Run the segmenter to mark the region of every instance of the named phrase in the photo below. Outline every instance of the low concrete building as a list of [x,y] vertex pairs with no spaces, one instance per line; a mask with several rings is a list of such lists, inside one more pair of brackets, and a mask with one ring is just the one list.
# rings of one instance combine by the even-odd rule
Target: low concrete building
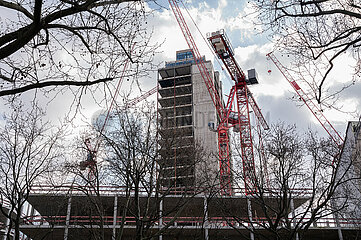
[[[144,193],[139,197],[140,207],[150,206],[147,216],[136,216],[132,210],[135,199],[133,194],[128,198],[123,194],[121,188],[104,187],[100,188],[101,195],[87,195],[78,188],[70,187],[61,187],[56,191],[43,188],[36,189],[29,199],[33,207],[38,210],[41,216],[26,216],[20,230],[32,239],[75,239],[79,240],[86,239],[134,239],[141,229],[143,236],[152,239],[166,240],[171,239],[269,239],[272,235],[267,226],[266,217],[262,215],[264,204],[275,207],[278,203],[276,197],[271,194],[264,198],[265,202],[261,204],[257,198],[245,195],[243,191],[237,189],[234,196],[218,196],[208,193],[198,193],[183,195],[148,196]],[[338,239],[338,228],[334,219],[321,219],[315,221],[305,235],[306,239],[323,239],[327,240]],[[291,194],[296,197],[292,200],[296,209],[308,200],[309,195],[306,190],[296,190]],[[344,223],[343,228],[344,239],[349,239],[357,233],[352,225],[348,226]],[[285,227],[284,234],[288,233]]]

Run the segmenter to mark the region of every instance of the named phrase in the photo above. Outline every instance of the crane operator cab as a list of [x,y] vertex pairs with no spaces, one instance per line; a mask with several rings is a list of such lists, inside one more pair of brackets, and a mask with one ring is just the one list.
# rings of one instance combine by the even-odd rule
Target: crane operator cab
[[230,55],[234,56],[234,52],[230,44],[228,44],[228,39],[225,34],[223,29],[215,32],[213,32],[211,34],[211,41],[212,45],[219,56],[222,56],[222,58],[226,59],[230,57]]
[[228,38],[223,29],[207,34],[207,37],[216,53],[218,58],[222,60],[229,72],[233,74],[232,78],[237,83],[240,81],[244,81],[248,85],[258,84],[258,79],[257,72],[253,69],[248,70],[248,76],[245,75],[240,67],[236,61],[234,55],[234,50]]

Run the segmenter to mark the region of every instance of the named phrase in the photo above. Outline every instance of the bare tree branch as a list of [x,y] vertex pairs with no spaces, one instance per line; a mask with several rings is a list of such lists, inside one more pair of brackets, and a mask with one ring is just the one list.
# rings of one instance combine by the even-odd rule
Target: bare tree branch
[[[151,46],[149,42],[152,32],[147,31],[145,18],[149,15],[151,10],[146,10],[141,0],[92,0],[78,1],[58,0],[51,4],[45,1],[37,0],[33,2],[26,2],[17,4],[1,0],[0,7],[11,9],[18,15],[18,19],[7,18],[8,22],[14,23],[5,25],[4,33],[0,37],[0,81],[5,82],[1,86],[0,96],[22,93],[32,89],[39,89],[49,86],[89,86],[108,81],[99,81],[99,79],[118,78],[121,74],[122,66],[127,58],[136,65],[131,70],[126,69],[128,76],[138,78],[148,74],[157,44]],[[73,79],[84,79],[84,83],[80,83]],[[23,14],[32,16],[24,20]],[[32,9],[33,13],[29,13],[27,9]],[[59,84],[62,78],[64,83]],[[134,46],[134,51],[129,50]]]
[[2,0],[0,0],[0,8],[1,6],[18,11],[22,13],[30,19],[33,20],[34,18],[34,16],[25,8],[18,4],[12,3],[13,2],[9,2]]
[[[343,0],[333,2],[325,0],[316,1],[300,0],[272,1],[266,1],[262,0],[253,2],[256,10],[265,30],[271,30],[271,35],[277,39],[277,48],[286,53],[294,57],[293,63],[296,67],[309,65],[312,63],[314,69],[319,69],[321,74],[316,74],[312,82],[318,87],[314,91],[314,95],[319,104],[324,104],[332,107],[333,103],[327,103],[328,98],[323,96],[332,95],[336,93],[323,94],[330,90],[325,88],[327,82],[334,67],[335,60],[340,58],[342,53],[350,53],[356,61],[354,65],[355,72],[354,76],[358,78],[360,62],[360,44],[361,27],[360,23],[361,15],[360,6],[353,1]],[[301,70],[298,75],[303,75]]]
[[9,90],[6,90],[0,91],[0,96],[12,95],[20,93],[34,89],[37,89],[52,86],[89,86],[100,83],[104,83],[113,80],[113,78],[106,78],[104,79],[100,79],[93,81],[77,82],[79,81],[50,81],[38,83],[33,84],[18,88]]

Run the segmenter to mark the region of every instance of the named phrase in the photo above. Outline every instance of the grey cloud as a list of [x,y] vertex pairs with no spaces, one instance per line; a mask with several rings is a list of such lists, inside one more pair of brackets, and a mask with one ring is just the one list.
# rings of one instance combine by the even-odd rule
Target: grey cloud
[[[295,102],[294,102],[289,99],[292,95],[291,93],[287,93],[285,97],[264,96],[259,96],[257,100],[259,105],[262,109],[263,114],[267,117],[268,114],[270,121],[270,125],[281,121],[287,124],[296,124],[297,128],[302,132],[306,132],[309,128],[317,132],[324,137],[329,137],[325,131],[319,123],[314,123],[314,117],[306,107],[307,106],[297,107]],[[344,133],[346,126],[346,122],[344,123],[334,124],[334,127],[342,134]]]

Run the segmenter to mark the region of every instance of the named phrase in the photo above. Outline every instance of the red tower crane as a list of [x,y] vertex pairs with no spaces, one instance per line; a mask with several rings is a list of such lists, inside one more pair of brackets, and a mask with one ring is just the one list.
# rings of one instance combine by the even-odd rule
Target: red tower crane
[[[255,114],[262,126],[268,130],[268,126],[260,110],[247,86],[249,84],[253,84],[257,83],[256,75],[254,70],[250,72],[248,80],[235,60],[233,50],[230,43],[222,30],[211,34],[208,38],[216,54],[222,61],[235,84],[231,89],[225,107],[218,92],[215,88],[213,81],[207,69],[195,42],[178,5],[178,0],[169,0],[170,5],[183,34],[188,45],[192,52],[196,64],[209,92],[211,98],[215,106],[220,122],[217,128],[218,136],[219,157],[220,171],[220,187],[223,194],[232,195],[232,181],[231,164],[229,142],[229,135],[228,131],[232,126],[239,130],[240,136],[243,170],[243,174],[246,194],[253,194],[256,190],[254,183],[256,177],[254,159],[249,106],[253,108]],[[236,111],[233,110],[234,99],[236,99]]]
[[329,135],[335,144],[340,148],[342,147],[344,141],[343,139],[324,115],[322,111],[318,105],[313,101],[311,96],[310,96],[304,92],[300,86],[285,67],[283,66],[273,53],[272,51],[265,56],[269,57],[283,75],[288,82],[289,82],[300,98],[316,118],[325,130]]

